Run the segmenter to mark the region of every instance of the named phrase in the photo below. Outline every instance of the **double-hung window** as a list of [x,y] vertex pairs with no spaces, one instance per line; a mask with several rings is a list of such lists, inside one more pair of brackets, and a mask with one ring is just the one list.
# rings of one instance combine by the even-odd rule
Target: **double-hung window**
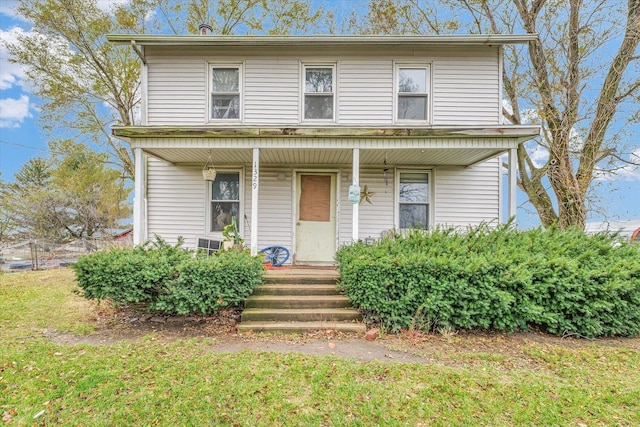
[[233,120],[237,121],[241,119],[241,67],[238,65],[212,65],[210,69],[210,119],[215,120]]
[[429,106],[430,68],[425,65],[396,65],[396,121],[401,122],[410,121],[427,122],[429,118]]
[[232,217],[235,216],[238,224],[241,224],[240,217],[240,190],[241,186],[240,179],[240,172],[217,172],[215,180],[211,183],[210,192],[210,221],[209,232],[222,232],[224,227],[232,223]]
[[303,116],[304,120],[318,120],[333,121],[335,108],[335,65],[305,65],[303,68],[304,77],[303,98]]
[[399,204],[398,208],[399,218],[399,229],[418,228],[425,229],[429,227],[430,196],[429,172],[420,171],[399,172],[399,183],[398,196]]

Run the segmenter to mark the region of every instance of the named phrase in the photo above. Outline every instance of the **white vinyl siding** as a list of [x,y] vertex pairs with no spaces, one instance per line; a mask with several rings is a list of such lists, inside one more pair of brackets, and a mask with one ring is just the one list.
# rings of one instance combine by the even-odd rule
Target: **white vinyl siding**
[[198,58],[161,57],[148,58],[148,100],[147,111],[148,125],[201,125],[205,122],[207,114],[208,96],[207,68],[205,62]]
[[469,225],[478,225],[484,222],[489,222],[496,226],[499,222],[500,206],[500,159],[496,158],[469,168],[438,168],[434,183],[435,224],[456,227],[465,227]]
[[157,234],[171,244],[175,244],[180,236],[185,238],[185,247],[194,248],[197,236],[202,238],[205,234],[205,205],[207,198],[206,190],[207,186],[202,176],[201,168],[173,166],[150,157],[148,161],[147,196],[147,239],[154,239],[154,235]]
[[369,59],[357,59],[345,58],[340,61],[340,71],[338,77],[338,115],[340,124],[346,126],[368,125],[375,126],[389,126],[393,123],[391,114],[393,102],[393,66],[392,61],[377,58]]
[[300,74],[298,59],[264,59],[250,59],[245,62],[245,124],[262,125],[271,125],[292,126],[299,123]]
[[[376,193],[371,196],[371,204],[365,201],[359,204],[359,239],[365,239],[370,237],[376,239],[381,238],[381,233],[394,228],[394,170],[390,167],[387,176],[387,184],[385,184],[383,165],[379,167],[365,167],[360,170],[359,182],[362,190],[366,184],[369,192]],[[343,245],[352,242],[352,216],[353,206],[348,200],[348,189],[351,184],[351,168],[344,168],[341,172],[341,185],[339,225],[339,244]]]
[[[155,233],[173,245],[181,235],[185,240],[185,247],[194,247],[197,237],[221,238],[213,233],[207,233],[207,220],[208,186],[203,179],[200,167],[173,166],[150,157],[148,163],[147,208],[148,239],[153,239]],[[470,168],[435,168],[430,175],[434,218],[430,225],[464,227],[485,222],[498,224],[500,198],[500,172],[498,159],[493,159]],[[259,224],[258,248],[278,245],[293,249],[293,181],[294,173],[292,168],[262,165],[260,169]],[[359,181],[362,188],[367,185],[368,191],[373,192],[371,205],[364,200],[359,206],[359,239],[380,238],[382,232],[396,228],[394,224],[396,196],[394,168],[389,168],[386,185],[382,165],[362,167]],[[351,166],[341,166],[340,171],[340,192],[338,202],[338,238],[340,246],[352,241],[352,205],[347,198],[348,187],[351,183]],[[241,205],[243,213],[237,224],[246,243],[251,239],[250,221],[252,213],[250,179],[250,167],[245,167]],[[217,165],[222,170],[231,170],[223,165]]]
[[498,49],[477,49],[458,49],[452,50],[447,58],[439,58],[433,63],[432,72],[433,85],[432,124],[500,124],[502,119],[501,115],[500,70]]
[[[293,254],[293,218],[292,199],[294,173],[290,168],[277,168],[265,166],[260,166],[259,209],[258,222],[259,226],[258,243],[258,249],[270,246],[284,246]],[[245,191],[249,193],[248,200],[250,204],[250,184]],[[247,219],[250,223],[250,215]],[[247,236],[244,241],[248,241]],[[291,259],[286,262],[291,263]]]
[[[391,126],[394,122],[393,64],[424,62],[430,63],[431,87],[431,125],[501,124],[499,47],[449,48],[445,50],[434,48],[407,54],[406,49],[379,53],[369,56],[364,52],[353,52],[349,54],[324,53],[327,60],[340,65],[335,68],[335,122],[342,126]],[[322,64],[322,55],[314,54],[312,63],[304,54],[282,52],[280,56],[269,57],[254,54],[239,59],[237,51],[230,55],[206,56],[193,49],[183,52],[170,49],[162,53],[155,51],[147,53],[148,71],[148,125],[204,125],[208,118],[208,64],[218,61],[226,63],[244,61],[244,125],[293,126],[303,124],[301,98],[303,73],[300,64]]]

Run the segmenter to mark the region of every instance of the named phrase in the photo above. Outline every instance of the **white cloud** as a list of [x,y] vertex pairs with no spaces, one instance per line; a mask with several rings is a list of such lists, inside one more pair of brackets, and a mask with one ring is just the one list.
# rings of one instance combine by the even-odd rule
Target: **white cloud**
[[0,99],[0,128],[18,128],[26,118],[31,118],[29,97],[25,95],[22,95],[17,99],[8,98],[4,99]]
[[111,12],[114,6],[118,5],[122,5],[127,3],[130,1],[128,0],[98,0],[96,4],[98,8],[106,12]]
[[542,167],[548,161],[549,157],[549,152],[547,148],[539,144],[535,141],[532,141],[525,143],[525,148],[526,148],[530,158],[535,167],[538,168]]
[[17,85],[21,85],[21,82],[25,75],[23,67],[19,65],[9,62],[9,54],[4,43],[13,43],[17,41],[17,36],[25,32],[21,28],[13,27],[7,31],[0,29],[0,89],[5,90]]
[[619,167],[609,170],[596,169],[595,174],[595,180],[614,181],[614,180],[633,181],[640,181],[640,147],[631,152],[629,158],[630,163],[620,164]]
[[17,14],[18,0],[3,0],[0,4],[0,14],[16,19],[21,18]]

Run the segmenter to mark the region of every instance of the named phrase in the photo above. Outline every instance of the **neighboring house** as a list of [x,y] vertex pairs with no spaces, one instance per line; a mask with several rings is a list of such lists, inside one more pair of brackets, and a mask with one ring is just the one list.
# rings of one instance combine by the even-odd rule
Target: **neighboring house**
[[[222,229],[236,215],[241,235],[254,254],[265,246],[280,245],[289,249],[295,264],[331,264],[338,246],[360,239],[378,238],[387,230],[440,225],[463,226],[500,222],[503,216],[500,154],[509,153],[510,174],[506,191],[510,216],[515,215],[515,151],[521,143],[539,134],[539,127],[502,125],[502,99],[503,45],[534,41],[533,35],[403,36],[210,36],[109,35],[108,41],[133,47],[142,61],[142,126],[113,127],[113,135],[130,143],[135,155],[134,245],[158,235],[172,243],[181,235],[192,246],[198,237],[221,238]],[[203,168],[217,170],[214,182],[203,180]]]
[[634,220],[621,220],[598,222],[591,222],[586,224],[585,231],[588,234],[605,233],[617,233],[619,236],[635,240],[637,236],[637,230],[640,229],[640,219],[636,219]]

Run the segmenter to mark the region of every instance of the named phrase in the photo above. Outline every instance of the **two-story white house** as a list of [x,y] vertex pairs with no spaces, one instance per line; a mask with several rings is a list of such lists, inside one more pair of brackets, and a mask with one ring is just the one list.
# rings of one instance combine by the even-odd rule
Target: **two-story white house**
[[[142,243],[157,234],[172,243],[181,235],[190,246],[201,236],[220,240],[222,229],[235,215],[241,234],[254,253],[266,246],[282,245],[291,251],[289,262],[297,264],[332,263],[337,247],[355,240],[380,237],[387,230],[440,225],[461,226],[500,222],[503,217],[515,215],[515,151],[519,144],[539,134],[539,127],[503,125],[502,100],[503,45],[530,42],[532,35],[472,35],[407,37],[389,36],[210,36],[109,35],[108,41],[133,47],[142,61],[142,125],[112,128],[115,136],[131,143],[135,156],[134,243]],[[503,191],[499,155],[509,152],[510,176]],[[203,179],[203,169],[216,169],[213,181]],[[508,199],[508,216],[502,212],[502,199]]]

